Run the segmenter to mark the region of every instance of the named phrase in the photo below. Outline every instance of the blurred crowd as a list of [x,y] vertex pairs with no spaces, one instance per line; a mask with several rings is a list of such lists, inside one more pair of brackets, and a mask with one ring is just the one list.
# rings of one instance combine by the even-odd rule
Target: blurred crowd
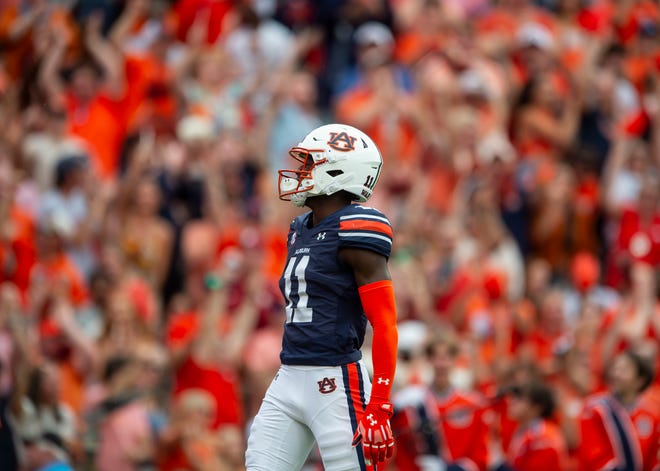
[[[569,457],[583,446],[578,425],[581,409],[593,394],[619,391],[643,373],[624,354],[657,368],[660,356],[660,6],[650,0],[0,0],[0,335],[0,470],[217,471],[242,469],[246,429],[279,365],[283,310],[277,283],[284,261],[289,220],[301,210],[277,199],[277,170],[295,165],[286,152],[310,130],[329,121],[351,124],[371,135],[382,152],[385,168],[370,204],[388,214],[396,233],[390,266],[397,295],[400,336],[396,391],[432,383],[439,370],[426,342],[438,332],[454,335],[450,366],[443,367],[450,385],[479,394],[489,410],[489,453],[505,457],[509,451],[501,428],[508,414],[495,404],[510,391],[545,385],[555,398],[551,416]],[[660,416],[660,379],[634,390]]]

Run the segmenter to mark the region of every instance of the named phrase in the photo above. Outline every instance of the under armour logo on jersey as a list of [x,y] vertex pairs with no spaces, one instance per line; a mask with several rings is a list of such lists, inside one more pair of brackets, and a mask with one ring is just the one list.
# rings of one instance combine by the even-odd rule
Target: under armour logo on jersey
[[323,394],[327,394],[331,393],[336,390],[336,385],[335,378],[332,378],[324,377],[323,380],[317,382],[317,383],[319,387],[319,391]]
[[379,377],[377,381],[378,384],[382,384],[389,385],[390,381],[390,379],[386,378]]
[[326,142],[330,147],[338,151],[345,152],[351,151],[355,149],[354,144],[357,138],[350,136],[345,132],[335,133],[337,132],[330,132],[330,139]]
[[297,233],[295,232],[292,233],[290,240],[290,245],[294,245],[297,237]]
[[372,414],[370,414],[366,417],[369,422],[371,426],[375,426],[378,423],[377,420],[374,419],[374,415]]
[[316,238],[318,240],[324,240],[326,236],[326,232],[322,232],[318,234]]

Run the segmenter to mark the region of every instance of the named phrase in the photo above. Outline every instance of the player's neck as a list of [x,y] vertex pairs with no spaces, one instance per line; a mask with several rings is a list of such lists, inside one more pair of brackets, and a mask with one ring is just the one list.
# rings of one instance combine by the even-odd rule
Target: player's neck
[[311,226],[313,227],[320,223],[324,219],[331,214],[350,204],[343,199],[325,195],[321,196],[317,196],[308,200],[307,205],[312,211]]

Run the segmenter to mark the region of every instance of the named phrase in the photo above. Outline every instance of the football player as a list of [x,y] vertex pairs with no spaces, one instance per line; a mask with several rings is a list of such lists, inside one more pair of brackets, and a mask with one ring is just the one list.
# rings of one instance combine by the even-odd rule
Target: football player
[[[286,317],[281,355],[281,367],[268,389],[250,430],[246,455],[247,471],[290,471],[300,469],[316,441],[326,470],[364,470],[383,462],[393,454],[394,442],[389,422],[392,412],[390,396],[396,364],[397,332],[394,292],[387,262],[391,252],[393,234],[389,220],[379,210],[361,205],[370,197],[381,173],[382,157],[374,142],[360,130],[347,125],[331,124],[314,129],[289,153],[300,165],[296,170],[279,170],[279,197],[312,210],[292,220],[288,236],[288,256],[279,284],[285,300]],[[373,383],[369,377],[360,351],[368,323],[372,326]]]

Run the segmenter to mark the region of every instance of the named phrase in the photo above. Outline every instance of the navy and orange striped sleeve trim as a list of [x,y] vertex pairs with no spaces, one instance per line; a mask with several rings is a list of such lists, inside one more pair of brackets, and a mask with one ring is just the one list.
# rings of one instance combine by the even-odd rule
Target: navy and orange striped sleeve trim
[[393,236],[392,228],[387,218],[379,215],[362,213],[358,214],[351,214],[340,217],[338,234],[340,238],[340,247],[349,247],[362,248],[374,251],[383,255],[389,258],[391,251]]

